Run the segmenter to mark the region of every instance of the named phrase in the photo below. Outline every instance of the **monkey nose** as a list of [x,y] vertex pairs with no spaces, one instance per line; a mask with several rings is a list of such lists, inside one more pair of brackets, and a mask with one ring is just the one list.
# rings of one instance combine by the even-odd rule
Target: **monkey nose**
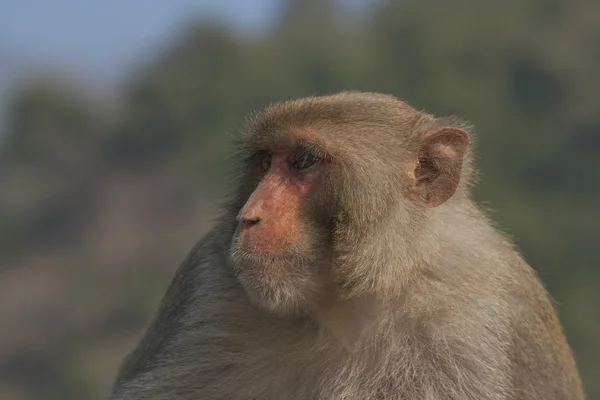
[[242,228],[249,228],[258,224],[261,220],[259,217],[256,217],[242,216],[239,220]]
[[261,212],[260,207],[250,206],[246,205],[238,214],[236,218],[242,229],[247,229],[256,225],[261,221],[261,216],[260,218]]

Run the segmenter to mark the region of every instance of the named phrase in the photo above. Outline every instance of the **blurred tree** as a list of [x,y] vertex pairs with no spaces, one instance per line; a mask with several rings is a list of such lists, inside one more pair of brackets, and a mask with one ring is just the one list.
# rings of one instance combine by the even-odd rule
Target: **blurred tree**
[[76,226],[92,199],[85,195],[93,182],[89,174],[97,165],[101,124],[91,104],[77,88],[51,77],[43,77],[32,82],[11,100],[8,124],[8,135],[1,149],[0,172],[3,184],[0,188],[0,213],[5,209],[7,223],[0,232],[4,240],[0,241],[0,252],[16,251],[21,246],[31,244],[30,240],[45,242],[58,242],[66,240],[75,234]]

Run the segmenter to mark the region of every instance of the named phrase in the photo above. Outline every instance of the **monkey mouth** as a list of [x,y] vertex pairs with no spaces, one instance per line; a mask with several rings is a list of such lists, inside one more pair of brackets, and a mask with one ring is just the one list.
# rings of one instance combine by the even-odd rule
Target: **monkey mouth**
[[235,264],[248,265],[257,265],[280,264],[296,265],[310,262],[312,261],[303,256],[298,252],[291,248],[277,253],[266,252],[259,249],[250,244],[242,243],[237,235],[233,240],[230,249],[230,258]]
[[233,262],[236,269],[244,266],[261,265],[281,264],[288,265],[297,265],[301,260],[298,256],[288,252],[279,254],[270,254],[255,250],[256,249],[248,249],[238,245],[236,246],[232,246],[230,253],[230,257]]

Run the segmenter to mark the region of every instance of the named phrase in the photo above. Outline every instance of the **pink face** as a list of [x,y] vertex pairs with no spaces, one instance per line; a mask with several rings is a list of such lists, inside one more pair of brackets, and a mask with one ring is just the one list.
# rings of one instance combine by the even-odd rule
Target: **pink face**
[[239,229],[238,241],[241,246],[251,252],[262,256],[273,258],[284,256],[287,249],[301,242],[301,209],[304,199],[309,192],[312,185],[320,174],[325,162],[303,146],[295,146],[277,150],[271,153],[260,153],[255,157],[254,167],[260,170],[265,175],[238,215]]

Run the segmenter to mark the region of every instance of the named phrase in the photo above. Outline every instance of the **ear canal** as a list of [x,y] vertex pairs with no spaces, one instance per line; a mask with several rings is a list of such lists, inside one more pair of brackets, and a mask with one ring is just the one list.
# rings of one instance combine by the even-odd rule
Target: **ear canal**
[[414,197],[429,207],[435,207],[445,202],[455,193],[461,177],[463,157],[468,145],[468,134],[461,130],[456,128],[445,127],[426,134],[421,144],[418,156],[418,163],[414,171],[416,183]]

